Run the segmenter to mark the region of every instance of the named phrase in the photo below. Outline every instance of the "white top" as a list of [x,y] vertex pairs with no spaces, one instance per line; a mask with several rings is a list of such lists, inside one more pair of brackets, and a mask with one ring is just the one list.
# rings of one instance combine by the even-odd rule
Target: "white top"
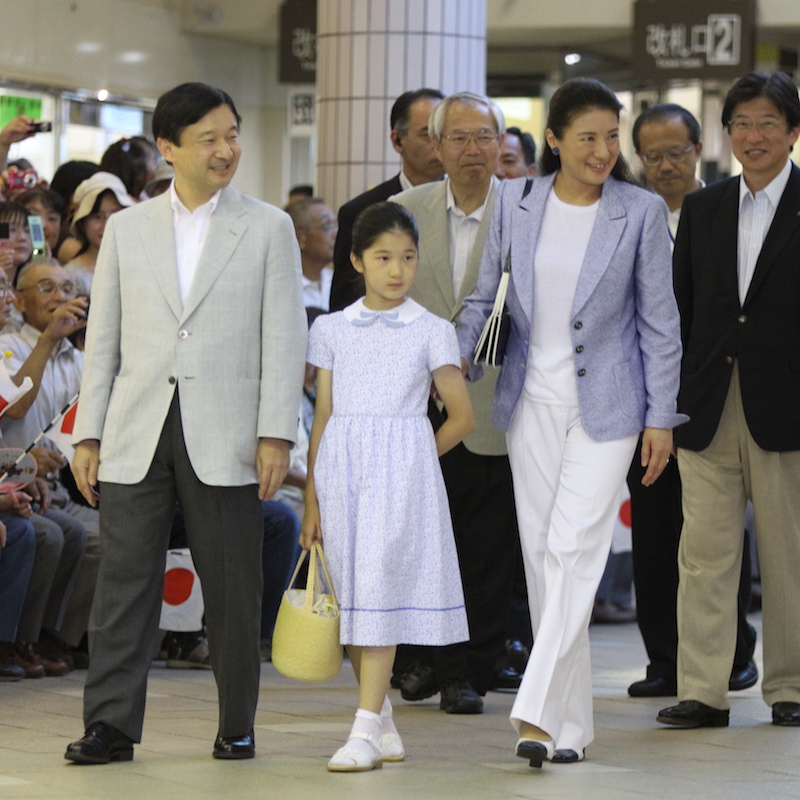
[[738,285],[740,304],[744,303],[766,235],[773,221],[781,197],[787,186],[791,169],[791,162],[787,160],[786,164],[779,174],[763,189],[753,194],[748,188],[743,176],[740,177],[739,204],[738,244]]
[[313,307],[320,308],[325,311],[329,311],[330,303],[330,296],[333,274],[333,269],[330,265],[322,268],[319,281],[312,281],[304,275],[301,276],[302,281],[303,301],[305,308]]
[[578,406],[578,401],[570,323],[577,284],[599,206],[599,200],[591,206],[579,206],[567,204],[559,200],[552,188],[547,199],[539,237],[534,257],[534,291],[531,335],[525,385],[525,392],[536,401],[554,405]]
[[219,191],[207,202],[191,212],[181,202],[175,190],[173,181],[170,185],[170,202],[172,207],[176,249],[176,259],[182,306],[184,306],[190,290],[210,224],[210,219],[217,206],[219,198]]
[[450,178],[446,179],[446,189],[449,232],[449,247],[454,295],[458,298],[479,227],[484,215],[487,204],[496,183],[494,175],[483,204],[469,215],[465,214],[456,204],[451,187]]

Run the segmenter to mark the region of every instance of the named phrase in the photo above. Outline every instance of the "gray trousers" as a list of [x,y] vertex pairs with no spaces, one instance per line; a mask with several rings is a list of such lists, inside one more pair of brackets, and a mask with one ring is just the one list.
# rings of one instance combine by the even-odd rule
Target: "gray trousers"
[[166,553],[175,504],[179,502],[184,512],[188,542],[202,586],[211,660],[218,689],[220,711],[218,736],[238,736],[252,731],[260,678],[260,608],[262,592],[261,557],[263,527],[256,485],[222,487],[202,485],[191,467],[182,434],[180,412],[176,394],[166,419],[151,467],[142,482],[132,485],[101,483],[100,533],[103,550],[89,629],[90,664],[84,692],[84,718],[87,726],[100,720],[112,725],[136,742],[141,740],[148,672],[157,641]]

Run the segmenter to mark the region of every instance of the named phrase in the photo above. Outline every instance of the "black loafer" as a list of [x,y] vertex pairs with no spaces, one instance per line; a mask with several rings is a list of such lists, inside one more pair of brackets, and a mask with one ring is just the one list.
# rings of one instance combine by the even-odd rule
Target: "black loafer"
[[401,695],[404,700],[411,701],[419,701],[435,695],[439,690],[439,684],[437,680],[435,670],[429,666],[419,666],[408,671],[403,677],[400,683]]
[[647,677],[645,679],[632,683],[628,688],[628,694],[632,697],[669,697],[677,695],[677,683],[675,679],[671,679],[663,676]]
[[510,666],[505,666],[495,670],[491,679],[489,687],[490,691],[505,692],[514,692],[518,690],[522,680],[523,675],[514,668]]
[[235,760],[255,758],[255,751],[254,736],[252,730],[249,734],[227,737],[218,736],[215,742],[212,756],[217,759]]
[[133,761],[133,741],[116,728],[104,722],[100,721],[89,726],[81,739],[68,745],[64,758],[78,764],[105,764],[115,761]]
[[556,749],[551,760],[552,763],[557,764],[576,763],[585,759],[585,750],[582,750],[579,754],[577,751],[570,749]]
[[688,728],[711,727],[729,727],[729,710],[715,708],[695,700],[684,700],[674,706],[663,709],[658,714],[657,721],[665,724]]
[[440,709],[449,714],[483,714],[483,700],[474,688],[466,681],[452,680],[443,685],[441,689]]
[[734,691],[740,691],[748,688],[754,685],[759,679],[759,673],[755,661],[751,659],[742,669],[734,669],[731,674],[729,682],[729,690]]
[[772,704],[772,724],[782,726],[800,726],[800,703],[783,701]]

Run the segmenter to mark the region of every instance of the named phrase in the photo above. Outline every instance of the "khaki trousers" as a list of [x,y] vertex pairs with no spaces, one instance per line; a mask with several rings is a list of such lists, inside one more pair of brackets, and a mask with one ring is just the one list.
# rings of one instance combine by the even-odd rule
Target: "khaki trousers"
[[763,634],[763,697],[768,706],[780,701],[800,702],[800,485],[800,451],[772,452],[759,448],[750,434],[742,406],[737,364],[717,431],[710,445],[700,452],[679,449],[679,463],[683,486],[683,526],[679,552],[678,633],[678,698],[697,700],[719,709],[730,708],[726,696],[735,650],[737,623],[736,602],[743,548],[743,521],[747,499],[753,502],[762,580]]

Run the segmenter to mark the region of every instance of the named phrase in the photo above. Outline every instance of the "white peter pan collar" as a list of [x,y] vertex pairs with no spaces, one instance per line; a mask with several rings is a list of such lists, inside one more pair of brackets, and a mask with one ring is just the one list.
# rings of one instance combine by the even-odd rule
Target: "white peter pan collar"
[[412,322],[425,313],[425,308],[410,298],[406,298],[402,304],[390,310],[378,311],[367,308],[364,303],[364,298],[360,298],[342,311],[346,320],[357,326],[369,326],[379,318],[387,327],[402,327]]

